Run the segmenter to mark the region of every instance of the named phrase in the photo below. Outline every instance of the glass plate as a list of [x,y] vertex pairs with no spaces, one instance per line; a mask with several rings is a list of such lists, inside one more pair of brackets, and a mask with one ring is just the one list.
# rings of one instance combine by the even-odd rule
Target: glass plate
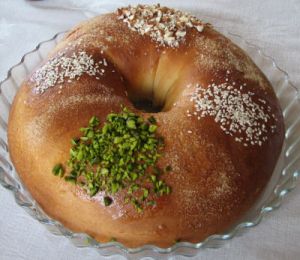
[[236,224],[230,228],[227,232],[220,234],[215,234],[198,243],[180,242],[168,248],[161,248],[151,245],[147,245],[137,248],[128,248],[117,242],[103,243],[99,243],[87,235],[80,233],[75,233],[63,227],[63,225],[47,216],[28,192],[20,180],[10,160],[7,142],[7,125],[9,112],[12,101],[16,93],[22,82],[32,70],[38,66],[47,56],[48,52],[60,41],[66,32],[59,33],[49,40],[41,43],[32,51],[24,55],[19,63],[11,68],[8,72],[6,79],[0,84],[0,182],[4,187],[13,192],[17,204],[24,208],[28,213],[48,228],[53,234],[67,236],[77,247],[87,247],[97,249],[101,255],[123,255],[132,259],[147,256],[155,257],[160,259],[174,255],[194,256],[201,250],[205,248],[216,248],[221,246],[226,241],[238,235],[261,222],[263,217],[276,209],[280,206],[285,195],[294,188],[299,174],[300,164],[300,140],[299,136],[300,130],[300,110],[299,93],[296,87],[289,82],[289,77],[287,73],[278,67],[272,58],[266,55],[256,46],[244,40],[238,35],[228,32],[217,26],[218,30],[231,39],[245,51],[265,74],[270,81],[280,102],[283,112],[286,129],[284,146],[281,155],[271,179],[266,188],[264,193],[251,210]]

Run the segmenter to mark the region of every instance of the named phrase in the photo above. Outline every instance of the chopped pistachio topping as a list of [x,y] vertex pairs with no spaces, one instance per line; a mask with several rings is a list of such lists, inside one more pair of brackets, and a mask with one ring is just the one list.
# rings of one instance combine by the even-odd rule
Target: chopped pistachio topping
[[113,201],[110,197],[106,196],[104,198],[104,205],[107,206],[111,205]]
[[[80,185],[91,197],[101,191],[108,195],[112,195],[122,190],[126,190],[125,203],[130,203],[135,207],[138,212],[142,211],[144,206],[156,206],[155,197],[167,195],[171,192],[171,188],[161,178],[162,174],[171,170],[171,166],[167,166],[165,170],[158,168],[156,164],[158,159],[162,156],[162,150],[164,146],[163,138],[157,135],[157,122],[153,116],[146,120],[142,117],[133,113],[125,108],[119,113],[111,113],[107,115],[106,121],[100,129],[100,120],[96,117],[91,118],[87,127],[81,128],[82,136],[71,141],[70,158],[67,164],[70,171],[64,179],[69,182]],[[53,168],[53,173],[60,176],[64,175],[63,165],[59,164]],[[113,203],[113,199],[109,196],[104,196],[103,202],[106,207]]]
[[62,164],[57,164],[53,167],[52,172],[55,176],[63,177],[63,176],[65,172],[63,167]]

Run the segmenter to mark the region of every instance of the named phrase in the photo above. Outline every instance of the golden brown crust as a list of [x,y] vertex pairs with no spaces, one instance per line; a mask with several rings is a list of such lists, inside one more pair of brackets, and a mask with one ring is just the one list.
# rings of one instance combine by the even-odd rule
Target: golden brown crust
[[[53,86],[41,94],[34,90],[35,82],[32,78],[25,81],[16,96],[10,113],[8,134],[10,154],[18,173],[30,192],[47,214],[63,223],[66,227],[79,232],[85,232],[102,242],[108,241],[113,237],[127,246],[133,247],[148,244],[155,244],[161,246],[169,246],[177,239],[197,242],[216,232],[222,232],[241,217],[243,213],[251,207],[264,188],[271,175],[281,150],[284,132],[283,120],[279,104],[269,82],[246,54],[229,40],[208,26],[200,33],[192,29],[188,29],[186,40],[177,48],[159,46],[148,37],[134,32],[114,14],[107,14],[85,22],[74,28],[53,51],[49,59],[57,56],[61,50],[68,56],[83,49],[98,62],[104,58],[108,61],[104,76],[97,78],[84,74],[77,80],[62,83],[63,87]],[[68,160],[71,138],[79,135],[78,129],[86,124],[91,117],[97,115],[103,123],[107,114],[113,111],[119,112],[121,103],[145,117],[150,115],[134,108],[126,93],[133,99],[147,97],[164,106],[163,112],[154,114],[159,124],[158,132],[165,138],[165,155],[158,163],[163,166],[171,164],[173,171],[164,178],[172,188],[172,194],[159,198],[156,207],[146,209],[140,214],[133,208],[127,205],[116,195],[114,202],[110,207],[103,206],[101,202],[103,194],[98,194],[92,200],[74,187],[51,174],[54,164]],[[276,120],[268,121],[267,126],[276,125],[275,132],[268,132],[266,141],[259,145],[245,146],[223,131],[212,117],[204,117],[200,120],[195,116],[187,116],[187,110],[194,111],[194,105],[190,98],[197,84],[206,87],[211,83],[220,84],[228,77],[230,82],[246,83],[245,91],[252,91],[256,98],[265,100]]]

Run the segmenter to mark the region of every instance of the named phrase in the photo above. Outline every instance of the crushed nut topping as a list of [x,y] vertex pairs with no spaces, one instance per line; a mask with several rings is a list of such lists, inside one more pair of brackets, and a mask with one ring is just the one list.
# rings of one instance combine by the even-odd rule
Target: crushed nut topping
[[193,28],[199,32],[203,32],[205,24],[201,21],[195,17],[187,13],[165,7],[161,7],[158,3],[157,5],[138,5],[134,7],[130,6],[124,8],[118,9],[117,13],[118,15],[118,19],[123,20],[123,22],[127,24],[130,29],[137,32],[142,35],[149,35],[151,39],[157,42],[163,46],[175,47],[179,47],[180,43],[184,42],[187,32],[187,28]]

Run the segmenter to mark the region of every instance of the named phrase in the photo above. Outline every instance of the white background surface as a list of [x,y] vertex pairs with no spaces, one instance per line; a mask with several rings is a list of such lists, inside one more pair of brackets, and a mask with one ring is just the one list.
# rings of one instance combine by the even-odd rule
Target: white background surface
[[[193,13],[200,17],[207,16],[206,20],[224,27],[261,47],[266,53],[275,58],[279,66],[289,73],[292,81],[296,86],[300,86],[300,0],[288,1],[256,0],[241,1],[237,0],[193,1],[175,0],[177,1],[159,1],[163,4],[180,8]],[[56,32],[68,29],[92,13],[83,12],[77,8],[91,9],[95,11],[101,11],[101,3],[110,2],[110,6],[118,6],[118,2],[129,3],[129,1],[105,1],[100,0],[78,1],[53,1],[31,2],[20,0],[0,0],[0,79],[4,79],[9,68],[18,62],[24,53],[31,50],[41,41],[52,37]],[[264,220],[259,226],[251,230],[242,236],[229,242],[221,249],[201,251],[195,259],[300,259],[300,190],[299,186],[285,199],[282,207]],[[0,186],[0,260],[11,260],[28,259],[32,260],[47,259],[61,260],[70,259],[101,259],[98,253],[92,250],[80,249],[75,248],[67,239],[50,234],[43,226],[33,219],[15,203],[12,194]],[[67,8],[56,8],[62,5]],[[73,10],[66,10],[72,6]]]

